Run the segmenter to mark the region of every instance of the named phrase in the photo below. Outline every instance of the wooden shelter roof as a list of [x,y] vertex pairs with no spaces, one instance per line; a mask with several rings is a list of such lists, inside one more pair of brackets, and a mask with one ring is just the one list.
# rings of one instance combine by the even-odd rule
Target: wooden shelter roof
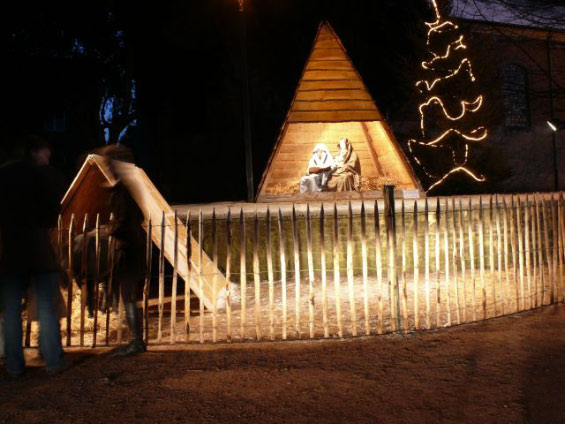
[[[175,246],[174,229],[176,224],[178,240],[178,261],[177,270],[180,277],[189,283],[190,289],[200,298],[208,310],[212,309],[213,301],[226,286],[225,277],[203,250],[201,263],[199,254],[200,246],[192,236],[190,241],[191,251],[190,261],[192,269],[188,270],[187,253],[187,234],[184,228],[184,224],[179,217],[175,220],[175,211],[162,196],[144,171],[132,164],[120,163],[124,175],[122,179],[145,217],[144,230],[148,229],[148,221],[152,220],[152,242],[158,249],[162,249],[161,223],[163,218],[165,223],[164,246],[164,256],[171,265],[175,263]],[[109,192],[105,187],[117,183],[111,174],[107,170],[101,157],[97,155],[89,155],[61,201],[63,228],[68,228],[73,215],[75,234],[83,231],[83,224],[87,215],[86,230],[93,229],[97,215],[99,215],[101,224],[107,223],[110,216]],[[200,287],[199,274],[202,267],[202,291]]]
[[314,44],[296,91],[295,97],[287,117],[287,122],[326,122],[367,121],[382,120],[381,115],[360,76],[354,67],[343,45],[329,23],[324,21],[320,25]]
[[[361,175],[374,186],[383,182],[396,185],[400,189],[407,189],[421,193],[422,188],[410,165],[349,57],[340,39],[327,21],[323,21],[320,25],[289,110],[259,186],[257,202],[306,200],[310,197],[296,193],[296,186],[301,176],[305,174],[307,164],[316,143],[326,143],[330,150],[335,150],[335,145],[341,137],[348,137],[360,160]],[[319,193],[315,198],[363,197],[380,196],[380,192],[373,190],[360,194],[355,192],[341,193]]]

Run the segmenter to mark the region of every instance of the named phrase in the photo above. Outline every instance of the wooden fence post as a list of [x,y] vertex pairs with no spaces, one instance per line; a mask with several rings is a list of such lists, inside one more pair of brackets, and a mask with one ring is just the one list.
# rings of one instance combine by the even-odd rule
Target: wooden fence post
[[519,298],[518,279],[518,275],[516,238],[516,215],[514,199],[514,195],[511,196],[510,219],[510,237],[512,257],[513,271],[513,276],[512,280],[514,285],[516,302],[516,311],[519,311]]
[[447,197],[445,200],[445,215],[443,224],[444,240],[444,252],[445,274],[445,281],[446,303],[446,322],[447,326],[452,326],[451,309],[451,288],[449,260],[449,234],[448,229],[449,207],[449,203]]
[[203,245],[204,239],[204,226],[202,210],[200,208],[199,213],[199,232],[198,236],[199,252],[199,333],[200,343],[204,343],[204,333],[203,335],[204,327],[204,303],[202,298],[203,296],[203,278],[204,280],[203,272],[204,274],[203,265],[203,255],[204,249]]
[[524,266],[524,244],[523,240],[522,219],[522,205],[520,197],[518,196],[516,215],[518,243],[519,263],[519,271],[520,293],[519,297],[521,306],[521,310],[525,310],[525,297]]
[[368,275],[367,252],[366,227],[366,219],[364,203],[362,200],[361,205],[361,233],[362,255],[362,262],[363,284],[364,309],[365,331],[365,335],[370,335],[369,312],[368,287]]
[[457,249],[456,217],[456,207],[455,198],[452,198],[452,223],[451,227],[452,239],[452,263],[454,279],[455,294],[456,312],[456,316],[457,324],[461,323],[460,307],[459,284],[458,276],[457,257],[458,250]]
[[413,280],[414,302],[414,328],[419,331],[420,328],[419,295],[419,262],[418,239],[418,209],[417,202],[415,199],[413,209],[413,263],[414,275]]
[[[553,284],[552,267],[549,243],[548,218],[547,220],[547,203],[542,196],[542,204],[541,208],[543,224],[544,239],[544,247],[546,258],[548,273],[549,286],[550,298],[549,303],[553,302],[552,301],[551,295],[553,292]],[[544,285],[542,297],[542,304],[544,304],[545,300],[546,289]]]
[[507,206],[506,199],[507,198],[503,197],[503,212],[504,248],[504,267],[505,273],[506,293],[508,297],[504,296],[504,291],[500,292],[503,296],[502,303],[503,311],[504,315],[506,311],[506,299],[510,297],[510,289],[509,260],[509,256],[508,223],[508,211]]
[[558,245],[559,253],[558,251],[559,263],[559,279],[561,282],[561,289],[558,296],[558,300],[563,301],[564,297],[565,287],[565,282],[563,279],[563,261],[565,244],[564,235],[565,227],[563,221],[563,194],[559,192],[559,197],[557,205]]
[[69,225],[68,240],[68,267],[69,283],[67,289],[67,306],[66,329],[66,346],[71,346],[72,320],[73,287],[73,280],[72,276],[74,275],[73,268],[73,258],[74,236],[73,232],[74,228],[74,212],[71,216]]
[[83,229],[82,261],[81,268],[82,273],[81,296],[80,328],[80,342],[79,340],[80,346],[84,346],[85,317],[85,313],[87,294],[88,263],[87,259],[88,249],[88,244],[87,240],[88,236],[87,232],[88,220],[88,215],[84,214]]
[[401,328],[400,309],[400,301],[397,271],[396,240],[396,227],[395,212],[394,189],[394,185],[385,185],[383,189],[384,190],[385,210],[385,221],[388,241],[387,246],[389,261],[388,271],[389,289],[391,316],[391,326],[393,332]]
[[400,290],[401,294],[402,318],[402,328],[404,331],[404,333],[408,333],[409,329],[408,314],[407,291],[406,274],[406,234],[405,211],[405,204],[404,199],[402,199],[401,206],[401,239],[402,237],[401,246],[401,252],[402,256],[401,265],[401,286]]
[[429,329],[431,328],[431,306],[430,279],[430,263],[429,240],[429,211],[428,200],[426,197],[425,202],[425,210],[424,214],[425,218],[424,246],[425,250],[425,284],[426,300],[425,298],[426,306],[426,328]]
[[[149,295],[150,291],[151,279],[152,250],[152,219],[150,214],[148,221],[148,226],[146,234],[146,247],[145,270],[145,278],[143,290],[143,297],[144,329],[145,343],[148,344],[149,340],[149,329],[148,306]],[[114,257],[114,252],[112,252],[112,257]],[[121,294],[121,285],[119,291]],[[120,315],[118,312],[118,316]]]
[[536,195],[535,199],[536,230],[537,228],[537,239],[538,267],[540,272],[541,292],[541,298],[538,303],[540,289],[538,289],[537,285],[537,281],[535,282],[536,286],[535,290],[536,292],[536,306],[542,306],[544,301],[545,287],[545,267],[543,258],[542,229],[542,224],[540,210],[540,200]]
[[489,200],[489,260],[490,282],[492,286],[493,317],[497,316],[496,308],[497,302],[496,288],[495,277],[494,252],[494,235],[493,218],[494,220],[493,211],[493,197],[494,196],[490,195]]
[[347,274],[348,286],[350,309],[350,314],[352,329],[352,335],[357,337],[357,323],[355,299],[354,292],[353,269],[353,222],[351,201],[349,201],[348,206],[347,249],[346,268]]
[[298,227],[295,207],[293,203],[292,212],[292,223],[293,235],[294,257],[294,266],[295,288],[295,334],[298,339],[301,335],[300,328],[300,314],[301,286],[300,263],[300,255]]
[[226,226],[226,271],[225,275],[226,281],[226,288],[225,286],[226,294],[226,338],[227,342],[232,342],[231,315],[231,282],[230,284],[231,276],[231,256],[232,244],[231,221],[231,208],[228,207],[225,226]]
[[439,196],[436,200],[435,223],[435,265],[436,287],[436,327],[440,327],[441,323],[440,321],[441,313],[441,262],[440,249],[441,227],[441,212],[440,201]]
[[92,348],[96,348],[97,344],[98,323],[99,295],[100,271],[100,217],[98,213],[96,217],[95,228],[95,258],[94,275],[93,288],[94,292],[93,294],[94,306],[93,335],[92,344]]
[[554,282],[552,294],[552,304],[558,299],[559,285],[559,281],[557,275],[557,265],[558,257],[557,259],[558,244],[557,221],[557,212],[556,203],[553,193],[551,196],[551,205],[552,227],[552,250],[553,276]]
[[287,290],[286,267],[285,244],[284,228],[283,224],[284,224],[282,212],[279,206],[278,215],[279,241],[280,267],[281,277],[282,303],[282,339],[286,341],[287,335]]
[[477,321],[476,314],[476,291],[475,268],[474,248],[473,225],[473,217],[472,200],[470,196],[468,203],[468,231],[470,262],[470,267],[472,298],[472,318],[473,322]]
[[312,239],[311,220],[310,209],[309,204],[307,204],[306,217],[307,243],[307,258],[309,277],[309,286],[308,284],[309,291],[308,298],[309,320],[309,337],[312,338],[314,337],[314,305],[315,301],[314,282],[313,254],[312,249]]
[[463,321],[467,323],[467,283],[466,276],[465,253],[465,243],[464,230],[463,209],[463,205],[462,200],[463,199],[459,198],[459,218],[458,222],[459,240],[459,255],[461,270],[461,274],[463,294]]
[[323,203],[321,203],[320,208],[319,222],[320,240],[321,273],[322,291],[322,314],[324,333],[324,337],[329,338],[328,308],[327,289],[326,261],[325,243],[324,224],[325,216]]
[[523,229],[523,255],[524,277],[524,290],[522,294],[523,299],[522,300],[524,309],[531,309],[531,271],[530,248],[530,233],[529,196],[526,195],[523,205],[523,218],[524,222]]
[[162,211],[162,216],[160,230],[161,228],[161,239],[159,259],[159,288],[158,311],[159,314],[158,319],[158,335],[157,342],[161,344],[162,334],[162,324],[164,308],[164,295],[165,261],[164,257],[165,245],[165,213],[166,212]]
[[536,197],[537,196],[533,195],[533,204],[529,206],[530,211],[531,229],[532,234],[531,241],[532,260],[533,264],[532,288],[532,292],[530,292],[531,301],[533,305],[533,307],[537,307],[537,296],[538,286],[537,282],[538,276],[538,263],[537,246],[536,248],[537,240],[537,229],[536,206]]
[[382,287],[382,247],[380,231],[380,220],[378,204],[377,200],[374,201],[374,220],[375,242],[375,260],[376,264],[377,286],[377,333],[382,335],[383,329],[383,310]]
[[487,306],[486,291],[484,274],[485,272],[484,244],[484,234],[483,211],[483,207],[482,198],[483,197],[479,196],[479,253],[480,275],[481,291],[482,309],[482,313],[483,319],[487,319]]
[[341,301],[340,294],[341,290],[340,273],[340,264],[339,241],[339,236],[338,215],[337,206],[334,202],[334,221],[333,244],[333,254],[334,276],[335,304],[336,302],[336,316],[338,331],[338,336],[343,338],[343,332],[341,310]]
[[[524,231],[524,244],[525,260],[527,284],[527,304],[527,308],[530,309],[532,308],[531,283],[531,261],[530,238],[530,224],[529,197],[530,196],[526,195],[524,210],[524,222],[525,226]],[[526,302],[526,296],[523,301]]]
[[[113,299],[113,290],[114,292],[113,283],[114,259],[115,242],[114,238],[111,234],[108,238],[107,243],[108,249],[107,254],[108,274],[106,302],[106,325],[105,343],[107,347],[109,345],[110,327],[110,314],[111,306]],[[113,213],[111,213],[109,221],[110,225],[114,219]]]
[[190,333],[191,329],[190,325],[191,307],[191,292],[189,280],[192,278],[192,233],[191,214],[191,210],[187,209],[185,230],[186,236],[186,257],[188,273],[187,281],[185,281],[184,290],[185,295],[184,302],[184,323],[185,341],[190,343]]
[[565,220],[563,214],[564,211],[563,206],[563,193],[559,193],[558,213],[559,221],[559,238],[560,242],[559,253],[559,261],[561,284],[561,289],[560,298],[562,302],[565,300],[565,282],[563,273],[563,269],[565,264]]
[[[211,230],[212,242],[212,258],[214,266],[214,274],[212,278],[212,342],[215,343],[217,342],[217,313],[218,315],[217,306],[217,297],[218,289],[217,291],[218,277],[218,257],[217,234],[217,224],[215,208],[213,208],[212,215],[212,226]],[[173,283],[173,287],[177,286]]]
[[502,268],[503,264],[502,259],[502,237],[500,217],[500,209],[498,200],[498,196],[496,194],[495,199],[495,217],[496,221],[497,243],[497,282],[499,287],[499,291],[501,308],[501,314],[504,315],[505,314],[504,303],[504,296],[502,274]]
[[240,259],[240,302],[241,306],[240,325],[240,337],[243,341],[246,337],[246,327],[247,323],[246,316],[246,300],[247,286],[246,263],[245,227],[245,219],[243,211],[243,207],[240,210],[240,224],[239,237]]
[[256,339],[259,340],[262,338],[261,320],[261,305],[260,282],[260,278],[259,257],[258,252],[259,236],[259,232],[258,215],[256,210],[254,221],[253,244],[253,265],[254,285],[255,303],[254,307],[255,327]]
[[271,236],[271,216],[269,207],[267,207],[266,216],[266,230],[265,243],[266,247],[267,269],[268,274],[269,294],[269,315],[270,337],[271,341],[275,339],[274,328],[274,279],[272,255]]
[[177,222],[178,214],[176,208],[174,212],[173,237],[173,274],[172,278],[171,301],[170,328],[170,343],[175,344],[176,317],[177,290],[178,278],[178,226]]

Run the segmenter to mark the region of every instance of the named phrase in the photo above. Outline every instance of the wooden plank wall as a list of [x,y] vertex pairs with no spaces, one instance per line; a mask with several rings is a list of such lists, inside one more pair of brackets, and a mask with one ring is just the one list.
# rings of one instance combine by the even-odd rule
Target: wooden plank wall
[[341,137],[348,137],[360,159],[361,175],[369,179],[379,179],[396,185],[397,189],[422,189],[393,135],[385,126],[382,116],[341,42],[329,23],[323,22],[320,27],[274,150],[264,173],[258,192],[258,201],[264,201],[270,196],[297,192],[297,184],[301,176],[305,175],[308,162],[317,143],[325,143],[334,156],[340,150],[335,146]]
[[337,143],[341,137],[347,137],[350,141],[354,150],[359,157],[362,176],[370,178],[388,177],[398,189],[419,189],[419,185],[412,176],[411,170],[380,121],[371,122],[311,123],[293,123],[289,124],[276,154],[271,164],[260,194],[276,193],[277,187],[282,187],[297,183],[302,175],[306,174],[308,162],[317,143],[325,143],[333,156],[337,155],[339,151]]
[[341,42],[329,24],[324,22],[320,27],[309,58],[306,65],[287,119],[287,123],[300,122],[332,122],[355,121],[374,121],[382,119],[381,115],[346,52]]

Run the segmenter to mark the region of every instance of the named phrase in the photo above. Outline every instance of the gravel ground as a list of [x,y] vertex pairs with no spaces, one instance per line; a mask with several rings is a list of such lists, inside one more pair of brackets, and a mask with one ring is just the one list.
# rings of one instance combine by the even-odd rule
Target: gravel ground
[[4,371],[0,371],[0,422],[71,422],[75,423],[116,422],[194,422],[295,423],[342,422],[431,423],[437,422],[524,423],[565,423],[565,306],[561,304],[515,315],[428,332],[338,340],[279,342],[248,342],[235,344],[152,346],[147,353],[133,358],[111,358],[107,349],[68,350],[72,366],[58,376],[46,377],[35,348],[26,350],[29,366],[25,375],[18,379],[10,379]]

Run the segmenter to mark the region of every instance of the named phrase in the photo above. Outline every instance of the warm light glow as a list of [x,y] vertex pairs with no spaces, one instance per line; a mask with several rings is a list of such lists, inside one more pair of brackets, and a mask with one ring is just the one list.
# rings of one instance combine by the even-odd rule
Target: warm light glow
[[484,140],[488,134],[487,130],[483,126],[478,128],[474,129],[469,134],[465,134],[460,131],[456,129],[450,128],[437,138],[430,141],[425,144],[430,145],[434,145],[440,142],[451,133],[455,133],[463,138],[468,141],[474,141],[476,142]]
[[[466,112],[475,112],[481,108],[483,97],[479,96],[474,102],[461,101],[461,112],[459,115],[455,116],[450,115],[444,106],[443,102],[438,96],[431,97],[427,102],[420,105],[419,108],[421,119],[421,124],[420,126],[423,133],[424,131],[424,109],[429,106],[433,103],[439,104],[446,118],[450,120],[455,121],[460,119],[464,116]],[[466,107],[471,106],[470,109]]]
[[457,40],[449,44],[445,54],[440,56],[433,52],[431,52],[433,56],[432,60],[428,61],[429,62],[423,61],[421,66],[425,69],[434,69],[431,67],[436,60],[447,59],[449,56],[453,46],[453,50],[466,49],[467,47],[463,43],[463,34]]
[[416,87],[421,90],[420,85],[425,84],[427,91],[431,91],[437,83],[451,78],[455,76],[460,72],[464,65],[468,65],[466,67],[470,77],[471,81],[474,83],[475,79],[470,61],[465,57],[460,63],[457,69],[456,69],[447,75],[443,77],[437,78],[431,82],[431,83],[425,80],[418,81],[416,84]]
[[436,17],[436,22],[439,22],[442,18],[437,5],[437,1],[435,0],[431,0],[432,6],[433,6]]
[[557,127],[551,122],[550,121],[546,121],[549,126],[553,131],[557,131]]
[[243,11],[244,9],[244,0],[238,0],[239,7],[239,11]]
[[[485,127],[479,127],[467,132],[463,132],[455,128],[450,128],[431,140],[426,138],[425,117],[425,110],[432,105],[439,105],[445,117],[451,121],[458,121],[464,118],[466,114],[476,112],[481,108],[483,101],[483,96],[479,95],[475,100],[470,102],[465,100],[460,101],[461,109],[459,113],[450,113],[446,108],[443,100],[437,94],[428,98],[419,107],[422,140],[408,139],[408,148],[417,164],[421,166],[424,172],[430,179],[437,180],[426,190],[429,191],[441,184],[453,173],[463,172],[479,183],[486,180],[484,176],[479,175],[465,167],[469,156],[469,142],[479,142],[486,139],[488,132]],[[430,0],[437,19],[433,22],[427,22],[428,30],[426,44],[432,57],[428,60],[421,63],[422,68],[427,71],[435,71],[441,74],[442,70],[434,68],[435,64],[449,58],[453,51],[468,49],[461,34],[456,40],[449,43],[443,54],[432,51],[430,41],[433,34],[459,29],[457,25],[453,22],[443,19],[439,10],[436,0]],[[450,150],[453,162],[453,168],[443,175],[435,175],[428,171],[422,161],[413,150],[413,145],[425,146],[426,148]],[[464,56],[455,69],[448,69],[440,76],[432,80],[422,80],[417,82],[416,86],[422,94],[430,93],[439,84],[458,75],[462,72],[466,72],[472,84],[476,81],[470,60]],[[463,146],[456,148],[446,143],[448,135],[457,134],[463,141]],[[459,158],[463,152],[463,159]]]
[[476,175],[471,171],[464,167],[458,167],[451,170],[446,174],[439,180],[437,181],[428,188],[428,191],[432,190],[435,187],[439,185],[449,176],[454,173],[458,172],[462,172],[466,173],[477,182],[483,182],[487,179],[483,176],[478,176]]

